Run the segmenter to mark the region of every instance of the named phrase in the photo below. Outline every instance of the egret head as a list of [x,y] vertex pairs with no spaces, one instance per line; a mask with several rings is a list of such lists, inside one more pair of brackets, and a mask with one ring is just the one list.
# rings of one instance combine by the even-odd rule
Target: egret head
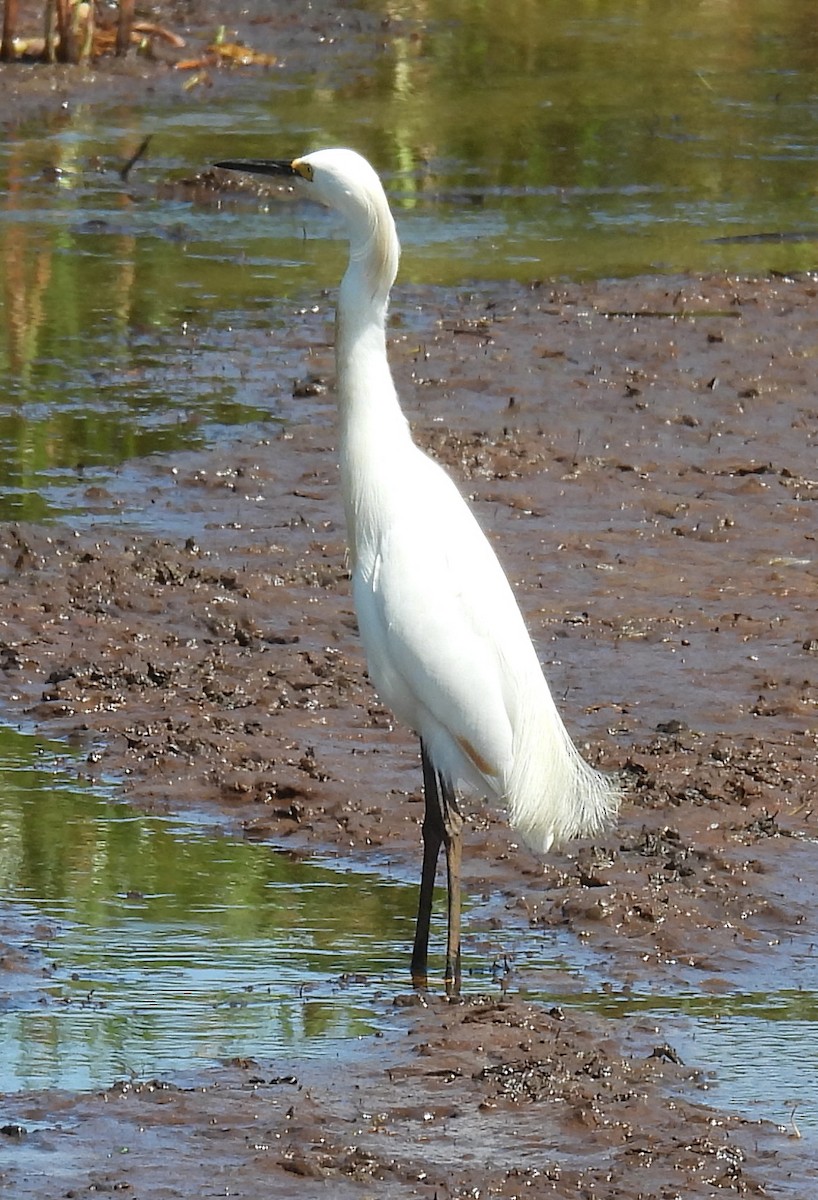
[[327,149],[314,152],[292,161],[292,169],[308,184],[304,192],[327,206],[340,212],[349,220],[354,221],[365,211],[374,205],[386,206],[386,200],[381,182],[371,165],[358,153],[349,149]]
[[360,262],[375,291],[390,288],[397,270],[399,246],[391,213],[380,179],[366,159],[352,149],[334,148],[315,151],[293,160],[232,160],[215,163],[220,168],[278,177],[293,183],[298,193],[338,212],[344,219],[350,240],[351,258]]

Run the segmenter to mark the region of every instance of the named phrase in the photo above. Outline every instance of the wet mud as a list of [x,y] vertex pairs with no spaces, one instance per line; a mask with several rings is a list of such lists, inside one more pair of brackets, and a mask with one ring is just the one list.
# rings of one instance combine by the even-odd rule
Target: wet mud
[[[460,1004],[408,995],[396,998],[398,1032],[340,1063],[261,1064],[242,1060],[197,1080],[120,1082],[100,1096],[30,1098],[23,1106],[30,1134],[5,1133],[18,1146],[23,1168],[14,1174],[16,1197],[116,1193],[157,1196],[334,1196],[431,1197],[804,1195],[805,1177],[787,1161],[788,1143],[774,1128],[719,1115],[687,1096],[696,1091],[698,1072],[673,1061],[673,1049],[657,1041],[652,1030],[617,1028],[555,1008],[548,1011],[513,1000],[473,999]],[[24,1167],[50,1159],[48,1192]],[[768,1186],[779,1175],[781,1188]]]
[[114,55],[115,11],[98,7],[96,22],[101,35],[91,60],[81,64],[43,64],[45,4],[40,0],[20,0],[14,5],[18,60],[0,64],[0,86],[4,100],[0,126],[10,130],[54,111],[89,105],[154,103],[158,105],[204,101],[218,106],[221,97],[256,88],[260,73],[276,72],[292,77],[320,66],[326,71],[356,71],[378,54],[386,36],[402,31],[404,22],[350,6],[342,12],[324,0],[313,0],[306,18],[304,7],[293,0],[279,0],[273,5],[257,0],[227,7],[216,0],[173,0],[135,10],[138,36],[131,51],[124,57]]
[[[818,605],[815,359],[818,311],[812,279],[674,279],[587,284],[481,285],[470,291],[397,289],[389,353],[418,441],[452,470],[475,505],[510,575],[567,723],[591,760],[624,771],[628,792],[619,823],[606,837],[537,859],[516,844],[501,815],[474,802],[466,827],[463,876],[486,928],[526,928],[533,940],[570,930],[618,988],[690,987],[716,993],[783,976],[815,937]],[[77,483],[77,499],[94,520],[0,528],[0,702],[6,715],[83,747],[83,771],[144,810],[193,812],[237,837],[416,872],[422,812],[418,747],[375,698],[366,679],[349,592],[336,467],[330,306],[293,314],[287,369],[271,369],[268,333],[244,331],[241,352],[249,384],[265,379],[278,398],[276,422],[207,450],[127,464],[103,486]],[[492,995],[450,1002],[433,992],[382,997],[383,1033],[334,1061],[237,1062],[197,1077],[115,1083],[101,1095],[27,1094],[5,1099],[0,1137],[0,1183],[16,1198],[115,1192],[156,1197],[216,1195],[669,1197],[810,1196],[814,1154],[794,1132],[708,1107],[705,1062],[683,1062],[654,1020],[599,1017],[517,996],[513,963]],[[38,986],[8,927],[0,988]],[[572,988],[544,977],[526,986]]]
[[[514,843],[502,817],[475,802],[467,827],[464,875],[471,895],[491,898],[480,919],[496,929],[528,926],[534,939],[566,928],[583,941],[618,987],[691,987],[716,993],[788,971],[795,949],[815,939],[816,636],[815,481],[811,354],[818,332],[811,281],[637,280],[630,283],[491,288],[470,295],[414,291],[396,296],[391,356],[419,441],[456,473],[497,542],[570,725],[589,757],[626,773],[629,794],[615,831],[539,861]],[[194,811],[243,837],[366,863],[387,861],[417,870],[422,806],[417,746],[378,703],[366,680],[349,593],[336,475],[330,309],[297,316],[304,369],[281,380],[280,424],[213,450],[134,463],[85,496],[94,527],[6,525],[0,532],[3,709],[83,746],[88,778],[110,781],[140,809]],[[514,999],[514,968],[493,996],[450,1005],[435,995],[383,998],[386,1036],[357,1051],[353,1064],[245,1064],[200,1080],[126,1084],[101,1097],[17,1097],[14,1119],[32,1131],[9,1147],[7,1176],[21,1196],[50,1194],[35,1146],[55,1146],[72,1126],[72,1159],[61,1160],[66,1188],[150,1187],[152,1194],[201,1195],[196,1165],[159,1177],[157,1164],[184,1142],[239,1194],[292,1192],[297,1174],[313,1194],[429,1195],[630,1195],[795,1194],[810,1156],[788,1132],[707,1109],[697,1090],[707,1063],[680,1064],[658,1027],[630,1018],[606,1020]],[[128,1165],[100,1161],[99,1145],[129,1144]],[[265,371],[262,334],[254,370]]]

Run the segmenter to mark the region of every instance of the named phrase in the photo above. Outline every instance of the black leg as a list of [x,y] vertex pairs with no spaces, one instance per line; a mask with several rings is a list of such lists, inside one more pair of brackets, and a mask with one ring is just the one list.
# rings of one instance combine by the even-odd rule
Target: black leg
[[461,977],[460,956],[460,876],[462,819],[451,784],[435,771],[425,748],[421,742],[425,804],[425,812],[422,832],[424,848],[417,921],[411,967],[413,983],[420,988],[427,985],[428,940],[435,878],[441,843],[445,848],[447,867],[448,903],[448,928],[445,984],[449,995],[459,993]]
[[416,928],[411,965],[413,985],[424,988],[427,984],[428,940],[435,878],[440,847],[443,841],[444,831],[437,777],[423,743],[421,743],[425,807],[422,835],[424,849]]

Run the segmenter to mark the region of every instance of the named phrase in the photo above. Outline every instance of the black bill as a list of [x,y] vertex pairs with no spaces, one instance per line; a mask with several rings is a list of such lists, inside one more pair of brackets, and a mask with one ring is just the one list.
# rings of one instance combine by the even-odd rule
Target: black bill
[[239,171],[259,175],[286,177],[292,178],[300,175],[293,165],[292,160],[226,160],[214,163],[214,166],[221,169]]

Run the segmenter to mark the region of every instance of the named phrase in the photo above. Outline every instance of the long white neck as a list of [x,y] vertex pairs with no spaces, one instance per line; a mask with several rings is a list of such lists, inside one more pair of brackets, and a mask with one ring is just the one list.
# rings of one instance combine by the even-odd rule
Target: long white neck
[[363,418],[375,420],[380,409],[388,410],[398,405],[387,357],[385,325],[390,284],[374,288],[365,261],[351,257],[339,291],[336,316],[336,355],[338,398],[342,437],[347,437]]
[[397,404],[387,360],[385,326],[389,294],[397,272],[400,248],[392,216],[385,197],[378,184],[379,192],[370,196],[365,206],[358,205],[347,215],[350,249],[349,264],[340,287],[336,320],[336,355],[342,435],[346,434],[346,425],[379,408],[389,409]]
[[388,469],[389,459],[410,438],[407,423],[401,410],[388,363],[385,327],[389,293],[397,271],[399,244],[385,196],[381,204],[373,205],[362,221],[350,222],[350,260],[339,291],[336,319],[336,353],[340,443],[341,482],[352,554],[356,554],[356,543],[371,495],[373,470]]

